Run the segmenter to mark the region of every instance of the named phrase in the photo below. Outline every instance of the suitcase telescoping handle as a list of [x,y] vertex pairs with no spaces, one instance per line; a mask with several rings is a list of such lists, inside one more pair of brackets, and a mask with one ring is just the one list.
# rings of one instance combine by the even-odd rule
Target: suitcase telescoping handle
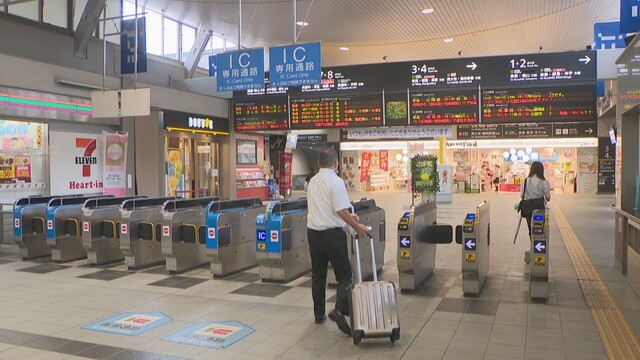
[[[355,249],[354,250],[356,258],[356,271],[357,283],[362,283],[362,276],[360,255],[359,242],[359,237],[357,234],[354,238],[354,245]],[[369,232],[367,234],[370,240],[370,246],[372,258],[373,280],[377,282],[377,270],[375,260],[375,256],[374,241],[372,236]],[[367,226],[367,230],[371,230],[371,228]]]

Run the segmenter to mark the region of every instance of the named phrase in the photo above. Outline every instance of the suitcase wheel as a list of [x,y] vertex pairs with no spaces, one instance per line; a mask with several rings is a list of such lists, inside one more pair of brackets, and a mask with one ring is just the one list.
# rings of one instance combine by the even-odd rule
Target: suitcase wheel
[[391,333],[390,339],[392,343],[395,343],[396,340],[399,340],[400,336],[400,329],[398,328],[396,328],[392,330],[392,335]]
[[364,336],[364,331],[362,330],[357,330],[353,332],[353,341],[355,345],[358,345],[361,341]]

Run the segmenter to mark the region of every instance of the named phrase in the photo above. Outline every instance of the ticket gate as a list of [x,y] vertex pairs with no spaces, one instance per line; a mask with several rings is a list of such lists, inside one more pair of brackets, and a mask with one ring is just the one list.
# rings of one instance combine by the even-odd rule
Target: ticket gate
[[[47,245],[46,238],[46,221],[47,205],[50,200],[58,196],[34,196],[17,199],[14,203],[13,210],[14,235],[19,249],[19,256],[24,260],[47,256],[51,256],[51,248]],[[72,195],[68,197],[76,197]]]
[[288,282],[310,271],[311,267],[311,260],[309,254],[309,247],[307,235],[307,219],[308,211],[306,198],[292,200],[269,204],[264,212],[255,218],[257,239],[255,247],[257,260],[259,264],[259,271],[262,281],[283,282]]
[[125,262],[129,269],[136,269],[155,264],[164,263],[165,259],[161,251],[162,224],[163,216],[163,206],[166,201],[177,199],[174,197],[166,197],[164,198],[140,198],[130,199],[123,202],[120,208],[121,219],[120,228],[120,248],[124,256]]
[[84,204],[87,200],[99,198],[110,197],[111,196],[95,196],[63,197],[56,197],[51,199],[47,204],[46,227],[47,245],[51,248],[52,254],[52,259],[57,262],[66,262],[87,257],[87,254],[82,242],[81,224]]
[[182,199],[170,200],[164,203],[163,210],[161,249],[166,261],[166,270],[172,273],[180,272],[209,263],[206,252],[206,211],[209,204],[219,200],[218,196],[208,198]]
[[430,201],[419,205],[412,206],[400,219],[398,225],[398,238],[397,249],[398,259],[397,263],[399,274],[400,288],[404,291],[414,291],[432,274],[435,267],[436,244],[450,244],[453,240],[453,229],[451,225],[437,225],[437,210],[435,201]]
[[87,259],[90,264],[99,265],[123,260],[124,256],[120,248],[119,234],[121,217],[120,210],[121,204],[125,201],[135,197],[121,197],[99,198],[87,200],[84,204],[82,210],[82,243],[87,253]]
[[[352,212],[359,216],[359,222],[370,228],[369,233],[373,235],[374,251],[376,258],[376,271],[381,273],[384,262],[384,256],[386,241],[386,215],[385,210],[377,206],[374,199],[362,199],[351,203],[352,207]],[[373,277],[372,262],[372,252],[370,242],[360,242],[359,248],[362,276],[365,280]],[[345,229],[347,233],[348,252],[351,263],[352,270],[355,277],[355,264],[356,258],[353,252],[355,248],[354,243],[355,234],[351,228],[347,226]],[[332,266],[330,266],[327,277],[329,285],[337,285]]]
[[207,235],[206,240],[206,251],[210,261],[211,270],[214,277],[223,277],[257,265],[255,248],[256,240],[256,217],[265,212],[265,207],[259,197],[242,199],[219,201],[210,203],[206,210]]
[[531,299],[548,299],[548,293],[549,255],[549,216],[548,207],[544,210],[534,210],[532,214],[531,228],[530,263],[530,276],[529,287]]
[[462,254],[462,264],[463,292],[465,296],[477,296],[481,291],[486,280],[490,262],[490,206],[489,202],[485,201],[477,206],[475,212],[467,214],[462,226],[457,226],[456,231],[456,242],[463,245]]

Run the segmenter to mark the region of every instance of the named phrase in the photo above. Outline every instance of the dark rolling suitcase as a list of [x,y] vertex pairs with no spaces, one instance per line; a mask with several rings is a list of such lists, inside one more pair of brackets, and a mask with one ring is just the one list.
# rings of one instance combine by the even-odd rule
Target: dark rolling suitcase
[[[378,281],[376,271],[373,271],[373,281],[363,282],[362,278],[359,251],[359,239],[355,236],[354,243],[354,253],[356,257],[356,272],[357,282],[352,285],[349,290],[350,318],[352,335],[354,344],[358,345],[363,338],[372,338],[389,337],[393,343],[400,338],[400,329],[396,290],[394,282]],[[370,238],[372,255],[373,269],[376,269],[373,238]]]

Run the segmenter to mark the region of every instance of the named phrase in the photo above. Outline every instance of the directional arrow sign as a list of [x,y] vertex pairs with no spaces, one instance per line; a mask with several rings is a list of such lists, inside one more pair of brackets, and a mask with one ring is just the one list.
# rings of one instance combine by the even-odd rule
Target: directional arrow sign
[[586,54],[584,58],[580,58],[579,60],[580,62],[584,62],[585,65],[589,63],[591,60],[592,59],[588,56]]
[[471,62],[473,63],[466,65],[466,68],[468,68],[472,70],[475,70],[477,68],[477,64],[475,62]]
[[546,241],[534,241],[534,253],[546,253]]
[[592,134],[594,130],[591,128],[589,128],[585,130],[586,133],[591,134]]
[[400,236],[399,240],[400,248],[409,248],[411,243],[410,236]]
[[477,243],[475,238],[466,238],[465,241],[464,246],[465,244],[465,250],[476,250],[476,247]]

